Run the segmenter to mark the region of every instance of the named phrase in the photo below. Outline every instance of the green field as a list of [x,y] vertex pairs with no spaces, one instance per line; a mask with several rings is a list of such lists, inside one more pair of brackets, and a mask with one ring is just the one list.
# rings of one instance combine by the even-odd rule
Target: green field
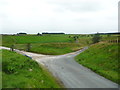
[[42,67],[38,65],[38,63],[29,58],[19,54],[18,53],[5,50],[2,50],[2,88],[60,88],[61,86],[56,80],[56,79],[52,77],[52,76],[47,70]]
[[[14,45],[14,48],[17,49],[27,51],[27,44],[30,43],[31,47],[30,45],[31,49],[30,47],[30,52],[45,54],[54,55],[59,55],[68,53],[79,50],[80,49],[85,46],[89,45],[91,42],[91,37],[82,36],[78,35],[47,35],[41,36],[33,35],[17,36],[8,35],[7,37],[7,35],[3,35],[2,38],[2,45],[4,46],[11,47],[11,45]],[[74,41],[74,36],[78,36],[77,42],[75,39]]]
[[67,36],[69,35],[47,35],[43,36],[31,35],[19,36],[15,36],[9,35],[7,36],[2,36],[2,41],[3,39],[2,43],[5,44],[19,44],[34,43],[48,43],[63,42],[70,42],[73,40]]
[[111,43],[102,42],[95,44],[89,47],[89,49],[87,50],[75,57],[76,61],[84,66],[89,68],[99,74],[115,82],[120,84],[119,80],[120,81],[118,74],[120,74],[120,69],[118,65],[120,58],[117,56],[119,56],[118,52],[118,48],[120,51],[120,48],[117,47],[120,46],[116,43]]
[[[44,36],[30,35],[21,36],[3,35],[2,38],[2,46],[11,47],[11,45],[14,45],[14,48],[17,49],[27,51],[28,47],[28,43],[30,45],[30,49],[29,51],[31,52],[43,54],[54,55],[59,55],[68,53],[76,51],[86,46],[90,46],[89,49],[77,56],[76,57],[76,61],[81,64],[89,68],[99,74],[117,83],[119,83],[118,73],[120,73],[120,69],[118,67],[118,44],[116,43],[108,43],[110,39],[111,40],[116,40],[118,36],[116,35],[101,35],[101,38],[100,43],[94,44],[92,46],[92,36],[94,35],[76,35],[73,34],[69,35],[42,35]],[[57,84],[56,80],[42,67],[38,65],[35,61],[33,61],[27,57],[17,54],[17,53],[5,50],[3,50],[3,62],[2,60],[3,65],[3,69],[2,73],[3,79],[3,87],[19,88],[20,87],[25,88],[23,87],[34,88],[57,88],[61,87],[61,86]],[[78,36],[77,40],[74,39],[75,36]],[[32,68],[32,72],[31,70]],[[13,81],[14,79],[14,83]]]
[[2,50],[0,50],[0,90],[2,87]]
[[16,36],[8,35],[3,35],[2,38],[2,45],[11,44],[19,44],[34,43],[75,43],[75,41],[73,37],[76,36],[78,36],[78,40],[79,42],[78,43],[86,44],[91,43],[91,37],[84,36],[80,35],[76,35],[72,34],[73,35],[69,34],[71,35],[67,34],[64,34],[66,35],[46,35],[42,36],[32,35]]

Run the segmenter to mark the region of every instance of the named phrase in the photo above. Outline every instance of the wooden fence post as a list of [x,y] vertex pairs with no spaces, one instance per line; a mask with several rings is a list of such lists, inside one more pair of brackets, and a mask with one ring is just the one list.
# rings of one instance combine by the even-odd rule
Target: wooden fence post
[[31,48],[31,44],[29,42],[27,45],[27,51],[29,52]]
[[118,41],[118,37],[117,39],[117,43],[120,43]]
[[14,45],[11,45],[11,46],[10,50],[13,51],[14,51]]

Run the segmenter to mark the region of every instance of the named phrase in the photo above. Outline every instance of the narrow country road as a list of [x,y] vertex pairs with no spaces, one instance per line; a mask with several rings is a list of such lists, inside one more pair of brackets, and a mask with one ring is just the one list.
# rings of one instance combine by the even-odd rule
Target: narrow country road
[[[75,56],[87,49],[87,47],[85,47],[85,48],[76,52],[71,53],[63,55],[59,55],[55,56],[51,55],[46,55],[38,54],[22,51],[16,50],[17,53],[18,51],[18,53],[26,55],[37,61],[38,63],[42,64],[46,67],[47,67],[50,72],[52,72],[53,75],[58,78],[62,81],[66,88],[118,88],[118,84],[115,83],[95,73],[89,69],[88,69],[77,63],[74,59]],[[5,47],[4,47],[0,47],[0,49],[10,49]]]

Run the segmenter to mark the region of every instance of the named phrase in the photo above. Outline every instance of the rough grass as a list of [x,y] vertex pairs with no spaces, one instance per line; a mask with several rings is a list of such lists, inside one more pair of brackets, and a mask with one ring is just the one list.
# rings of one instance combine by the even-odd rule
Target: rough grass
[[75,41],[73,37],[76,35],[52,35],[38,36],[34,35],[18,36],[9,36],[11,35],[7,36],[3,35],[2,40],[2,45],[4,46],[11,47],[11,45],[12,45],[16,46],[14,48],[21,50],[25,50],[26,52],[27,48],[27,44],[30,43],[31,45],[30,53],[31,52],[44,54],[55,55],[59,55],[69,53],[80,49],[85,46],[90,44],[91,42],[91,37],[85,37],[77,35],[79,38],[78,37],[78,42]]
[[38,65],[38,63],[29,58],[19,54],[18,53],[5,50],[2,50],[2,87],[5,88],[60,88],[60,85],[56,82],[55,77],[54,79],[51,75]]
[[73,39],[68,37],[68,35],[57,35],[59,36],[53,35],[42,36],[32,35],[26,36],[28,35],[24,36],[2,36],[2,43],[5,44],[19,44],[34,43],[49,43],[53,42],[51,43],[60,42],[69,42],[73,41]]
[[101,37],[101,41],[104,41],[115,40],[118,38],[120,39],[120,35],[101,35],[102,39]]
[[2,51],[0,49],[0,90],[2,87]]
[[[31,44],[30,52],[38,53],[50,55],[59,55],[68,53],[78,50],[82,48],[82,45],[81,44],[71,43],[50,43],[52,44],[47,43],[45,44]],[[15,48],[21,50],[25,50],[26,52],[27,48],[27,44],[17,44],[16,43]]]
[[118,56],[119,56],[118,53],[118,47],[119,45],[115,43],[104,43],[103,42],[90,46],[90,48],[82,53],[75,57],[77,62],[89,68],[97,73],[98,73],[103,76],[115,82],[120,84],[119,80],[120,82],[120,80],[118,76],[119,72],[120,74],[120,69],[118,65],[118,63],[120,59]]
[[73,35],[75,34],[71,35],[47,35],[43,36],[31,35],[19,36],[5,35],[2,36],[2,45],[11,44],[20,44],[35,43],[75,43],[74,36],[78,36],[78,43],[86,44],[90,44],[91,42],[91,37],[89,37],[83,36],[85,37],[78,35]]

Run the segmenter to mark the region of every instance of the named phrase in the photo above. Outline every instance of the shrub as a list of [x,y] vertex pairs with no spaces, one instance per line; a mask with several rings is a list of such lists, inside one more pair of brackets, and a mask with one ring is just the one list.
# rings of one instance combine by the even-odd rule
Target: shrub
[[101,37],[99,33],[98,33],[94,35],[92,39],[93,43],[98,43],[100,41]]

